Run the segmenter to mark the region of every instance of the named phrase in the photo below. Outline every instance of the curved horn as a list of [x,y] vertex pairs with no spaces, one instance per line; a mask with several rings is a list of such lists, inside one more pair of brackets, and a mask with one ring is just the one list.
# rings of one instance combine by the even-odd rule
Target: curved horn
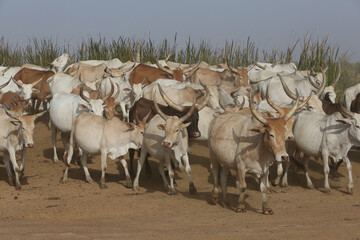
[[165,58],[165,62],[167,62],[171,56],[172,54],[171,48],[170,50],[169,48],[169,53],[167,57]]
[[261,66],[258,62],[253,59],[250,60],[253,61],[255,65],[256,66],[264,70],[265,70],[265,66]]
[[336,85],[340,78],[341,72],[341,65],[339,60],[338,65],[338,74],[336,80],[330,85],[335,88]]
[[164,114],[161,110],[158,105],[156,98],[156,89],[154,89],[153,94],[153,99],[155,108],[157,113],[166,121],[166,120],[170,117],[165,114],[165,112]]
[[297,90],[298,89],[295,89],[297,98],[296,97],[296,101],[295,103],[289,112],[284,116],[282,118],[285,122],[289,120],[295,113],[298,108],[299,100],[300,99],[299,94]]
[[277,75],[278,76],[280,80],[284,90],[287,95],[294,100],[296,100],[297,97],[296,96],[288,87],[284,81],[282,77],[278,72]]
[[116,85],[118,90],[114,97],[113,98],[115,99],[119,96],[120,92],[120,87],[116,81],[115,84]]
[[155,54],[155,50],[153,50],[153,57],[155,60],[155,62],[158,68],[163,71],[171,75],[172,77],[173,73],[171,70],[167,69],[162,66],[161,65],[156,58]]
[[316,93],[315,95],[318,96],[320,96],[323,92],[326,86],[326,75],[324,71],[325,70],[321,70],[322,72],[322,76],[323,78],[322,83],[319,89]]
[[284,60],[285,59],[282,59],[272,64],[271,67],[273,68]]
[[283,115],[284,111],[282,110],[283,109],[273,103],[269,96],[268,92],[269,88],[269,84],[267,87],[266,94],[266,100],[270,106],[278,112],[281,114],[279,115]]
[[196,106],[196,98],[194,98],[192,107],[190,109],[188,113],[180,118],[180,120],[182,123],[188,119],[193,113],[196,107],[195,104]]
[[233,68],[229,65],[228,61],[226,61],[227,66],[229,69],[229,71],[230,69],[233,73],[238,74],[237,70]]
[[310,93],[307,99],[304,100],[306,101],[304,101],[300,104],[298,105],[297,110],[299,110],[306,105],[311,98],[312,96],[312,91],[310,91]]
[[207,104],[210,98],[210,92],[207,86],[208,85],[203,84],[200,79],[199,81],[201,86],[206,90],[206,94],[202,103],[197,105],[197,107],[196,105],[198,111],[202,110]]
[[230,93],[230,95],[232,98],[236,98],[237,96],[236,97],[237,92],[242,88],[240,87],[237,88]]
[[267,119],[266,119],[260,114],[256,111],[253,104],[251,92],[250,94],[249,101],[250,109],[252,114],[257,120],[265,125],[266,123],[267,125]]
[[9,79],[10,80],[5,83],[1,85],[0,86],[0,90],[8,85],[12,79],[12,77]]
[[186,68],[188,69],[183,69],[183,72],[184,74],[192,71],[198,68],[201,62],[197,63],[195,66],[191,67]]
[[339,100],[338,104],[340,112],[347,117],[351,118],[355,117],[355,113],[350,111],[344,107],[341,101],[340,100],[341,99],[343,99],[343,93],[341,93],[341,97],[339,97]]
[[126,69],[122,70],[122,67],[124,66],[119,67],[119,71],[120,70],[124,73],[129,71],[133,69],[135,67],[136,63],[136,61],[132,66]]
[[178,111],[183,111],[185,108],[182,106],[176,104],[171,100],[170,99],[163,90],[159,84],[157,84],[158,88],[163,99],[170,107]]
[[20,87],[24,86],[22,85],[24,84],[17,81],[13,78],[11,76],[11,78],[14,82],[15,83]]
[[140,64],[141,60],[140,51],[140,46],[141,45],[137,44],[137,53],[135,63],[139,62]]
[[314,88],[319,89],[319,87],[311,78],[310,73],[311,72],[307,71],[307,76],[309,81]]
[[104,102],[110,97],[113,95],[114,91],[114,83],[110,80],[111,85],[111,89],[109,93],[104,97],[102,99]]
[[43,80],[44,76],[42,78],[31,84],[33,88],[36,84],[37,84]]
[[79,94],[82,99],[89,103],[90,103],[91,99],[85,96],[84,97],[83,90],[83,85],[81,85],[80,89],[80,93]]

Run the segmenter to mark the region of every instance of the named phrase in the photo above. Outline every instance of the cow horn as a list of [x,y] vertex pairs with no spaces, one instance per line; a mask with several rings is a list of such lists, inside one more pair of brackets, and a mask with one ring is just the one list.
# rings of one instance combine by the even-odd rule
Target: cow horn
[[141,45],[137,44],[137,53],[135,63],[139,62],[140,64],[141,60],[140,51],[140,46]]
[[2,75],[11,68],[9,67],[7,67],[1,71]]
[[167,62],[171,56],[172,54],[171,48],[170,50],[169,48],[169,53],[167,57],[165,58],[165,62]]
[[229,64],[227,60],[226,62],[227,66],[229,69],[230,70],[234,73],[237,74],[239,73],[235,70],[237,69],[232,68]]
[[319,87],[311,78],[309,71],[307,71],[307,76],[309,81],[314,88],[319,89]]
[[273,103],[269,96],[268,89],[269,91],[269,86],[268,84],[266,91],[266,100],[270,106],[278,112],[281,114],[279,115],[283,115],[284,111],[282,110],[283,109]]
[[324,71],[325,70],[320,70],[322,71],[322,75],[323,79],[322,78],[322,83],[319,89],[316,93],[316,96],[320,96],[323,92],[326,86],[326,75]]
[[120,87],[118,83],[116,81],[115,84],[116,85],[118,90],[114,97],[113,98],[115,99],[119,96],[120,92]]
[[91,99],[85,96],[84,97],[83,90],[83,85],[81,85],[80,89],[80,93],[79,93],[81,98],[87,102],[90,103]]
[[336,80],[330,85],[335,88],[336,85],[340,78],[341,72],[341,65],[339,60],[338,65],[338,74]]
[[121,70],[124,66],[119,67],[119,71],[120,70],[124,73],[125,73],[131,70],[135,67],[136,63],[135,63],[130,67],[126,69],[122,70]]
[[3,105],[5,106],[5,111],[8,116],[13,119],[18,120],[19,120],[19,116],[15,114],[11,111],[7,105]]
[[40,57],[40,65],[43,69],[44,67],[42,59],[42,56],[40,55],[39,59]]
[[245,98],[243,95],[243,100],[241,104],[239,102],[237,99],[234,99],[235,103],[239,109],[240,110],[244,107],[245,103]]
[[167,69],[162,66],[161,65],[156,58],[155,53],[155,48],[153,51],[153,57],[155,61],[155,62],[159,69],[171,75],[172,77],[173,73],[171,70]]
[[158,88],[163,99],[170,107],[177,110],[178,111],[183,111],[185,108],[182,106],[176,104],[172,101],[170,99],[163,90],[159,84],[157,84],[158,86]]
[[111,89],[109,93],[104,97],[102,99],[104,102],[110,97],[113,95],[114,91],[114,83],[110,80],[111,85]]
[[282,59],[272,64],[271,67],[273,68],[284,60],[285,59]]
[[237,92],[242,88],[240,87],[237,88],[230,93],[230,95],[232,98],[236,98],[237,96],[236,97]]
[[253,59],[250,60],[253,61],[255,65],[256,66],[264,70],[265,70],[265,66],[261,66],[258,62]]
[[206,90],[206,94],[202,103],[197,105],[197,107],[196,105],[198,111],[202,110],[207,104],[210,98],[210,92],[207,86],[208,85],[203,84],[200,79],[199,81],[201,86]]
[[0,90],[5,87],[9,84],[12,78],[12,77],[9,79],[10,80],[5,83],[1,85],[0,86]]
[[186,69],[183,69],[183,72],[184,74],[192,71],[198,68],[201,62],[198,62],[195,66],[191,67],[191,66]]
[[296,97],[296,101],[295,103],[289,112],[284,116],[282,118],[285,122],[287,121],[294,115],[298,108],[299,101],[300,99],[299,94],[297,89],[295,89],[297,98]]
[[299,110],[306,105],[311,98],[312,96],[312,91],[310,91],[310,93],[308,97],[306,97],[308,98],[304,100],[306,101],[304,101],[300,104],[298,106],[297,110]]
[[251,92],[250,94],[249,101],[250,109],[252,114],[257,120],[265,125],[266,123],[267,125],[267,119],[266,119],[260,114],[256,111],[253,104]]
[[285,92],[291,99],[296,100],[297,97],[296,96],[288,87],[284,81],[282,77],[278,72],[277,75],[278,76],[280,80],[282,85]]
[[11,76],[11,78],[14,82],[15,83],[20,87],[24,86],[22,85],[24,84],[17,81],[13,78]]
[[182,122],[182,123],[188,119],[193,113],[196,107],[196,98],[194,98],[193,103],[193,104],[190,109],[188,113],[180,118],[180,122]]
[[339,97],[339,100],[338,104],[340,112],[344,115],[345,115],[346,118],[353,118],[355,117],[355,113],[350,111],[344,107],[341,101],[340,100],[341,99],[343,99],[343,93],[341,93],[341,97]]
[[43,80],[44,76],[42,78],[31,84],[33,88],[36,84],[37,84]]
[[165,114],[165,112],[164,114],[161,110],[158,105],[156,98],[156,90],[154,87],[153,95],[153,99],[156,112],[166,121],[166,120],[170,117]]

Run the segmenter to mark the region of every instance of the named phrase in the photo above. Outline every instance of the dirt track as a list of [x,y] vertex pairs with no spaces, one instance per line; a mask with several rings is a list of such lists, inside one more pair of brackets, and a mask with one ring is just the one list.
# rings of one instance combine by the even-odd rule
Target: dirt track
[[[108,168],[106,178],[108,189],[102,191],[98,185],[86,183],[82,168],[74,165],[69,171],[69,184],[59,183],[64,167],[63,163],[55,165],[51,162],[53,156],[49,131],[46,124],[46,116],[36,125],[35,138],[35,148],[28,150],[25,175],[21,180],[22,190],[17,192],[14,187],[8,185],[5,166],[0,164],[0,233],[1,239],[126,239],[140,238],[145,239],[182,239],[186,238],[207,239],[253,238],[262,239],[296,238],[333,239],[360,239],[360,152],[350,151],[350,158],[353,167],[354,195],[346,194],[347,173],[344,164],[340,168],[340,182],[329,181],[333,191],[329,194],[323,193],[323,182],[322,163],[310,162],[311,176],[317,190],[308,190],[303,172],[291,170],[289,174],[289,187],[285,189],[278,187],[273,188],[274,192],[269,197],[269,203],[276,215],[270,216],[261,215],[261,197],[256,183],[251,177],[247,178],[248,187],[246,201],[247,212],[239,215],[232,210],[209,204],[212,186],[212,178],[209,170],[208,151],[205,144],[191,143],[191,152],[190,157],[193,179],[198,191],[197,195],[189,195],[188,190],[188,182],[186,173],[177,173],[178,194],[172,197],[166,193],[158,173],[156,160],[151,159],[153,176],[149,178],[143,173],[140,179],[141,194],[136,194],[130,189],[125,188],[125,176],[120,162],[108,160]],[[94,156],[88,166],[92,177],[98,183],[101,175],[99,156]],[[228,193],[232,207],[237,203],[238,191],[235,187],[235,178],[231,175],[228,180]],[[63,148],[58,138],[59,156],[62,156]]]

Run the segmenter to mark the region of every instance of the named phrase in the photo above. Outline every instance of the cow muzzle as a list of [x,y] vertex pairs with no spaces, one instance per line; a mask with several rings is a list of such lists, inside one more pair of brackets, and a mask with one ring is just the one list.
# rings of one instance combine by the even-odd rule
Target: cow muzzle
[[172,143],[171,145],[171,143],[167,141],[163,141],[162,144],[163,146],[167,148],[171,148]]
[[194,139],[195,138],[201,137],[201,133],[199,132],[194,132],[193,135]]
[[290,161],[289,160],[289,155],[287,154],[283,154],[285,155],[280,155],[280,161],[278,162],[282,162],[282,163]]
[[34,147],[34,143],[27,143],[26,146],[28,148],[33,148]]

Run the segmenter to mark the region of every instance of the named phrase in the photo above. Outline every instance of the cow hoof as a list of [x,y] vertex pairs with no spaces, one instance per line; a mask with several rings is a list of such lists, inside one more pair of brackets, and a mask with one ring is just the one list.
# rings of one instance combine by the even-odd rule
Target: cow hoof
[[22,187],[20,186],[22,185],[16,185],[15,189],[19,191],[19,189],[20,191]]
[[173,188],[174,189],[170,189],[168,192],[169,195],[176,195],[177,193],[177,191]]
[[288,186],[288,183],[282,183],[280,186],[280,187],[285,188],[289,187]]
[[126,188],[132,188],[133,185],[132,184],[131,180],[127,180],[126,185],[125,184]]
[[58,164],[59,162],[59,160],[58,159],[54,159],[53,162],[54,164]]
[[263,214],[266,215],[273,215],[274,214],[272,210],[273,209],[267,208],[265,209],[263,209]]
[[67,178],[63,178],[59,181],[62,183],[64,183],[62,184],[68,183],[68,179]]
[[211,197],[211,202],[215,205],[218,203],[219,199],[218,197]]
[[351,188],[347,187],[347,190],[350,195],[353,195],[353,188]]
[[331,189],[326,189],[325,188],[324,193],[329,194],[331,193]]
[[311,190],[315,188],[314,187],[312,184],[310,184],[306,186],[308,187],[307,188]]
[[266,190],[266,194],[270,194],[274,192],[272,189],[268,188]]
[[227,202],[222,202],[221,206],[225,209],[230,209],[229,203]]
[[107,183],[101,183],[100,186],[101,189],[107,189],[108,188],[106,184]]
[[93,184],[94,182],[95,181],[91,178],[88,178],[84,181],[90,184]]
[[133,190],[135,192],[139,192],[140,191],[140,187],[137,185],[133,185],[132,191]]
[[246,209],[242,207],[239,207],[235,209],[235,212],[238,213],[245,213],[246,211]]
[[189,185],[189,193],[192,194],[196,194],[197,192],[197,190],[193,183]]

